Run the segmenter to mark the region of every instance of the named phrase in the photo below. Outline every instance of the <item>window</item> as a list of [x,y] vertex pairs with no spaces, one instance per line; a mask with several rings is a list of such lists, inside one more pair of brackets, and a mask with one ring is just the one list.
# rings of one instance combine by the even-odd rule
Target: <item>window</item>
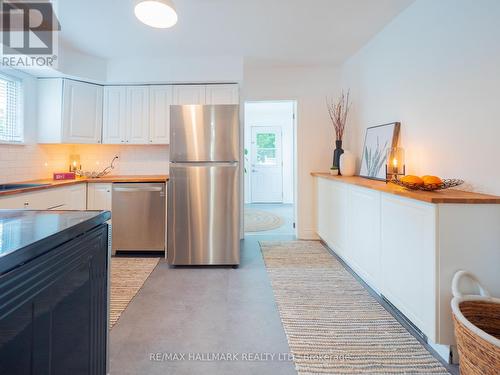
[[16,78],[0,74],[0,142],[15,143],[20,143],[24,141],[23,129],[21,115],[21,81]]
[[256,138],[257,144],[257,163],[260,165],[276,165],[276,134],[272,133],[258,133]]

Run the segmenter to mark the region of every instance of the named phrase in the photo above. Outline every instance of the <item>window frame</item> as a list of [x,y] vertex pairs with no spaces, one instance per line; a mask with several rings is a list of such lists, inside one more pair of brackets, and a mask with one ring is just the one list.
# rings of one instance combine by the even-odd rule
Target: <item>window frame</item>
[[25,145],[25,138],[24,115],[24,95],[23,78],[19,77],[9,74],[0,71],[0,79],[7,81],[16,82],[17,86],[17,105],[16,112],[17,122],[16,127],[20,134],[19,140],[4,140],[0,138],[0,144],[7,145]]

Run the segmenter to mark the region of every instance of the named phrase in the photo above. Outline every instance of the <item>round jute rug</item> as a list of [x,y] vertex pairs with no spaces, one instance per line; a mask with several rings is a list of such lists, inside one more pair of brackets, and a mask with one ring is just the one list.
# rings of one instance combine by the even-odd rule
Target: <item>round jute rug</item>
[[283,224],[283,219],[280,217],[270,212],[260,210],[250,209],[245,209],[244,216],[245,232],[252,232],[265,231],[275,229],[281,227]]

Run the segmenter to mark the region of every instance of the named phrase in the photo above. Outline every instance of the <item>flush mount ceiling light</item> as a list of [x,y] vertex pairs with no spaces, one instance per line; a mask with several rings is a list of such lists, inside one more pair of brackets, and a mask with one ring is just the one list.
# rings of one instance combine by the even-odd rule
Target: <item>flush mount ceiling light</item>
[[172,0],[138,0],[135,4],[134,12],[137,18],[146,25],[156,28],[169,28],[173,26],[177,23],[178,17],[174,6]]

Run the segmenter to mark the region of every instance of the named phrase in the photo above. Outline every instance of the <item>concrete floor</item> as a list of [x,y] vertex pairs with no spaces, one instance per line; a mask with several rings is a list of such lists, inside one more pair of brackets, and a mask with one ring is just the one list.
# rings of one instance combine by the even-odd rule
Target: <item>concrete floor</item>
[[224,361],[164,360],[154,361],[149,358],[155,353],[190,353],[239,353],[240,357],[245,353],[289,353],[289,347],[281,323],[271,287],[259,248],[258,240],[290,240],[294,236],[247,236],[242,243],[242,259],[239,269],[225,268],[171,268],[162,260],[113,328],[110,335],[110,374],[208,374],[242,374],[296,374],[293,362],[276,360],[258,361]]

